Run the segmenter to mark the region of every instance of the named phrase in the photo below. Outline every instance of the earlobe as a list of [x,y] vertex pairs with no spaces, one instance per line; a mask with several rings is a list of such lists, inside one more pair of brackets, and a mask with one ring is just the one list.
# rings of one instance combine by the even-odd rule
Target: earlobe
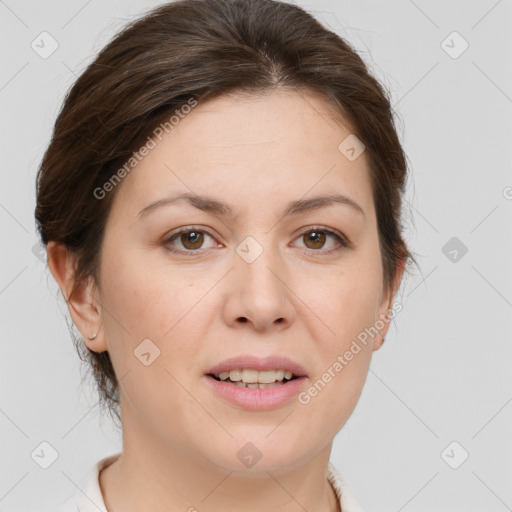
[[[381,348],[385,340],[385,334],[382,329],[379,329],[379,333],[378,337],[375,338],[373,346],[373,351],[375,351]],[[388,326],[389,324],[389,320],[387,324]],[[387,327],[386,330],[387,332]]]
[[67,303],[73,322],[82,335],[88,348],[96,352],[101,352],[107,350],[105,339],[101,331],[102,322],[101,309],[98,302],[94,297],[93,279],[89,278],[75,287],[75,255],[61,244],[51,241],[47,245],[47,259],[49,269],[57,283]]

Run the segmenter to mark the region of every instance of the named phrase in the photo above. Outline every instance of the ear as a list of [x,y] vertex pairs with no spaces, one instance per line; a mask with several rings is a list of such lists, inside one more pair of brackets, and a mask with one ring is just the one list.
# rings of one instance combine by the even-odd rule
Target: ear
[[[66,247],[51,240],[46,246],[48,266],[60,289],[67,303],[73,322],[82,335],[87,347],[96,352],[104,352],[107,348],[102,326],[101,308],[99,302],[95,297],[96,292],[92,276],[73,290],[75,282],[75,254],[71,253]],[[90,340],[89,336],[96,335],[95,339]]]
[[383,345],[385,337],[389,329],[391,320],[393,317],[389,313],[392,308],[395,295],[401,282],[405,268],[405,264],[404,260],[398,260],[396,274],[391,288],[388,293],[384,293],[377,312],[376,322],[379,326],[384,324],[381,330],[381,335],[375,338],[373,349],[374,351],[379,349]]

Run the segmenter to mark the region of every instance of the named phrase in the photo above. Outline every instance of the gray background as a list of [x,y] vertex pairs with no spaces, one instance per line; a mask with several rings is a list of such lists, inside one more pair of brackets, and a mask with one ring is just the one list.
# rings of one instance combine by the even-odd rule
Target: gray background
[[[364,392],[354,414],[335,440],[332,458],[366,512],[433,511],[512,511],[512,384],[511,360],[512,268],[512,175],[509,149],[512,132],[511,1],[333,1],[297,1],[356,47],[376,75],[392,90],[400,134],[413,171],[406,202],[406,237],[420,264],[405,281],[398,298],[405,306],[392,327],[383,348],[375,354]],[[92,406],[97,398],[91,385],[81,385],[80,363],[71,343],[55,283],[38,255],[33,211],[35,202],[34,177],[64,93],[97,52],[124,23],[158,3],[150,1],[0,1],[1,66],[0,70],[1,144],[0,230],[2,243],[0,285],[1,356],[0,361],[0,511],[44,510],[76,492],[90,467],[102,457],[121,450],[120,438],[106,416],[103,420]],[[44,471],[29,455],[45,440],[60,453],[55,463]],[[48,31],[60,46],[51,56],[43,60],[30,46],[42,31]],[[464,41],[450,36],[443,49],[442,42],[456,30],[470,47],[455,59]],[[442,251],[452,237],[458,237],[458,258],[453,262],[453,245]],[[459,465],[466,450],[470,457],[456,469],[449,467]],[[461,243],[469,250],[462,257]]]

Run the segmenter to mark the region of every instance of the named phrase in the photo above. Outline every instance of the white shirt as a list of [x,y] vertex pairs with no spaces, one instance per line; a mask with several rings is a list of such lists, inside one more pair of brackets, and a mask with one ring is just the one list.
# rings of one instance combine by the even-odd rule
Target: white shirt
[[[59,506],[54,512],[108,512],[105,506],[99,483],[99,474],[102,469],[115,461],[121,454],[115,454],[102,459],[91,468],[81,487],[73,496]],[[338,498],[342,512],[363,512],[344,481],[332,463],[329,461],[328,472],[328,480],[331,484]]]

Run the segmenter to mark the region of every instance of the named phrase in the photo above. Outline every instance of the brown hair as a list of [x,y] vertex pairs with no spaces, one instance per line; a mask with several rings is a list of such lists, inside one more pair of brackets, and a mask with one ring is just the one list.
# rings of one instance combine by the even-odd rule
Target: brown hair
[[[273,0],[182,0],[160,6],[127,26],[103,49],[76,81],[68,93],[55,123],[52,139],[45,153],[37,175],[37,201],[35,215],[42,242],[55,241],[64,245],[76,256],[75,289],[90,275],[96,280],[103,233],[116,188],[101,200],[95,199],[93,191],[107,182],[143,144],[154,129],[193,97],[200,103],[232,92],[259,94],[283,87],[322,95],[338,112],[345,123],[364,144],[370,172],[379,233],[385,288],[390,290],[399,267],[412,257],[401,235],[401,203],[407,175],[406,159],[394,126],[392,108],[387,93],[369,71],[355,50],[339,36],[325,28],[307,12],[297,6]],[[101,401],[118,417],[119,395],[118,384],[108,352],[97,353],[89,350],[81,340],[74,339],[77,349],[83,360],[89,364],[97,384]]]

